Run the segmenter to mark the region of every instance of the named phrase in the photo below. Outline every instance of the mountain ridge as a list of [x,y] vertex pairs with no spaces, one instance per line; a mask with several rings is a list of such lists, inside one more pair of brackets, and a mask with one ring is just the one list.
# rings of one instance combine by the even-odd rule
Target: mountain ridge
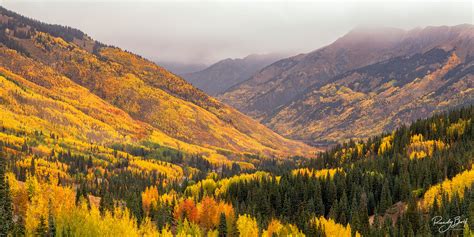
[[[231,105],[260,121],[284,135],[295,139],[308,140],[312,142],[324,140],[328,137],[299,136],[292,133],[292,127],[280,126],[276,120],[283,121],[289,119],[282,115],[276,116],[279,112],[286,109],[311,90],[321,88],[334,82],[338,77],[348,72],[379,63],[386,62],[398,57],[412,57],[417,54],[425,53],[434,48],[438,48],[447,52],[454,50],[458,58],[463,62],[470,61],[474,51],[473,43],[474,35],[474,27],[469,25],[416,28],[408,31],[389,28],[385,30],[376,31],[364,29],[356,29],[337,39],[334,43],[306,54],[302,54],[278,61],[262,70],[248,80],[232,88],[218,97],[222,101]],[[337,140],[342,137],[331,137]],[[385,34],[388,30],[391,34]],[[382,38],[375,37],[382,35]],[[326,108],[331,110],[336,108]]]
[[[237,154],[247,153],[283,156],[290,155],[289,151],[294,149],[296,153],[309,154],[314,149],[301,143],[286,139],[231,108],[210,97],[181,78],[167,71],[148,60],[133,54],[94,41],[85,34],[78,34],[81,38],[71,37],[61,38],[50,35],[48,31],[60,31],[64,28],[36,23],[27,24],[31,22],[5,9],[0,8],[2,27],[1,31],[3,48],[8,45],[19,53],[2,50],[3,58],[0,66],[30,81],[42,86],[56,86],[46,79],[47,73],[51,73],[77,84],[130,116],[136,121],[147,124],[147,129],[160,133],[159,137],[175,148],[186,146],[193,152],[207,153],[211,152],[214,158],[223,162],[232,157],[218,154],[216,150],[224,150]],[[47,32],[43,32],[38,29],[43,27]],[[35,24],[40,24],[40,28],[35,28]],[[200,147],[196,151],[195,146]]]
[[283,57],[283,55],[277,54],[252,54],[242,58],[227,58],[219,61],[200,71],[181,75],[192,84],[209,94],[215,96],[244,81],[263,68]]

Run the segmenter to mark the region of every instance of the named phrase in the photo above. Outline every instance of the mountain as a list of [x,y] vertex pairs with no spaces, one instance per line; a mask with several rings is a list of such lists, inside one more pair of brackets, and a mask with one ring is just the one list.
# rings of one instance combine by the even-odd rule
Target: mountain
[[223,101],[254,117],[276,131],[291,138],[305,140],[310,143],[331,142],[354,138],[363,138],[370,134],[381,132],[451,106],[466,104],[472,102],[473,93],[472,68],[474,51],[474,27],[469,25],[418,28],[407,31],[396,29],[356,29],[327,46],[307,54],[303,54],[281,60],[265,68],[248,80],[230,89],[218,98]]
[[200,71],[206,68],[207,68],[208,65],[204,64],[194,63],[187,63],[168,61],[162,61],[158,60],[157,59],[156,64],[165,68],[171,72],[177,75],[181,75],[195,72]]
[[244,58],[230,59],[230,58],[222,60],[201,71],[183,74],[182,77],[195,86],[209,94],[215,96],[225,91],[229,88],[238,84],[248,79],[253,75],[265,67],[284,57],[278,54],[269,54],[263,55],[253,54]]
[[19,15],[0,7],[1,32],[0,37],[0,68],[4,85],[1,89],[3,94],[1,108],[2,112],[1,123],[12,128],[51,132],[83,142],[92,142],[107,145],[119,142],[134,143],[149,141],[165,146],[171,147],[190,153],[198,153],[215,162],[225,163],[244,154],[256,154],[282,156],[293,154],[309,154],[315,150],[301,143],[286,139],[262,125],[200,91],[178,76],[137,55],[95,41],[79,30],[56,25],[45,24]]

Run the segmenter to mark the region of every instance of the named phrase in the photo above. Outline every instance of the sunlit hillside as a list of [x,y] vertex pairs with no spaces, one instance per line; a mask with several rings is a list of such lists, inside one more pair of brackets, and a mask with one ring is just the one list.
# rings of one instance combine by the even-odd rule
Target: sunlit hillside
[[[140,57],[117,48],[105,46],[92,40],[80,31],[48,25],[31,20],[2,9],[3,37],[6,46],[18,52],[2,49],[1,66],[37,85],[56,92],[60,90],[62,84],[68,83],[87,91],[90,95],[80,99],[72,106],[81,106],[83,110],[94,110],[87,107],[95,102],[86,100],[90,97],[100,101],[111,110],[115,110],[125,117],[129,117],[130,123],[141,128],[132,128],[130,133],[126,132],[127,126],[123,127],[121,135],[133,137],[137,140],[149,138],[152,134],[163,134],[155,137],[161,140],[156,142],[180,149],[196,152],[196,146],[202,147],[201,152],[211,150],[221,150],[235,154],[249,153],[283,157],[295,154],[309,154],[315,150],[303,144],[285,139],[263,126],[203,93],[175,75]],[[122,127],[118,120],[102,119],[108,126]],[[62,100],[65,93],[53,95],[56,100]],[[75,96],[75,92],[69,91],[67,96]],[[44,121],[56,122],[44,117]],[[52,80],[56,83],[46,83]]]

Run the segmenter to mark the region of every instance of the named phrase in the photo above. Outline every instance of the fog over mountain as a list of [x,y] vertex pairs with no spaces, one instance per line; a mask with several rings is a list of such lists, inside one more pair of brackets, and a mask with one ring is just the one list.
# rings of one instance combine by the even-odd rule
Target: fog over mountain
[[129,0],[115,1],[108,0],[97,2],[86,0],[77,1],[25,0],[0,0],[1,5],[24,15],[47,22],[52,22],[77,28],[86,32],[93,38],[131,51],[158,62],[167,62],[196,63],[210,65],[224,58],[242,58],[251,54],[283,53],[294,54],[308,52],[333,42],[335,39],[358,26],[375,25],[409,29],[420,26],[456,25],[473,22],[473,5],[471,1],[434,1],[430,0],[412,1],[341,1],[220,1],[164,1],[160,0],[142,1],[133,1]]
[[207,68],[208,65],[199,63],[187,63],[168,61],[156,61],[156,65],[157,64],[178,75],[186,74],[187,73],[191,73],[203,70],[203,69]]

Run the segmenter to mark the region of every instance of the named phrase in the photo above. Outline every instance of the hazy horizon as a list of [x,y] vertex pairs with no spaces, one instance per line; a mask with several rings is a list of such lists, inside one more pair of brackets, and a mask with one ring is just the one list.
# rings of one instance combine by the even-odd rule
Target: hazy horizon
[[309,52],[330,43],[356,27],[393,27],[407,30],[418,27],[445,25],[473,24],[473,3],[469,1],[363,1],[303,1],[299,2],[283,1],[152,1],[108,1],[96,2],[80,0],[72,1],[48,1],[0,0],[1,5],[20,14],[49,23],[65,25],[80,29],[93,38],[104,43],[117,46],[141,55],[155,61],[189,64],[210,64],[225,58],[241,58],[251,54],[261,54],[276,53],[289,55]]

